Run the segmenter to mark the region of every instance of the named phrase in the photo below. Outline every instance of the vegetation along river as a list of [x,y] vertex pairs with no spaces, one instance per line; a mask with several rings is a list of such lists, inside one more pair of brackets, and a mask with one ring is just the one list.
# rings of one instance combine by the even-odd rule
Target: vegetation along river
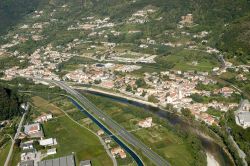
[[145,104],[140,103],[136,101],[134,101],[119,97],[99,92],[96,92],[88,90],[84,90],[81,92],[88,93],[94,95],[111,99],[114,101],[119,102],[125,104],[130,104],[141,108],[145,111],[152,113],[163,119],[167,120],[168,122],[174,126],[181,126],[179,127],[183,130],[197,131],[193,133],[195,133],[201,142],[203,147],[206,152],[211,154],[216,159],[218,163],[222,166],[234,165],[233,162],[223,148],[217,143],[212,139],[208,137],[204,134],[198,134],[203,132],[199,131],[196,130],[199,130],[195,128],[188,123],[183,119],[170,112],[168,112],[162,109],[155,107],[149,106]]

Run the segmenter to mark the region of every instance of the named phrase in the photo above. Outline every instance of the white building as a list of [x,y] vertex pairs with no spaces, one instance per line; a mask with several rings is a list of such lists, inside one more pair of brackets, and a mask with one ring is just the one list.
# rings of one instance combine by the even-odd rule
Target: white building
[[53,149],[48,149],[47,151],[47,155],[52,155],[57,153],[56,148],[51,148]]
[[46,122],[51,119],[53,118],[52,114],[44,114],[46,115],[42,115],[35,119],[34,121],[39,123]]
[[39,144],[42,146],[50,146],[57,145],[57,143],[56,139],[50,138],[48,139],[43,139],[39,141]]
[[242,125],[243,128],[247,128],[250,127],[250,112],[242,112],[238,113],[237,117],[239,121],[240,125]]

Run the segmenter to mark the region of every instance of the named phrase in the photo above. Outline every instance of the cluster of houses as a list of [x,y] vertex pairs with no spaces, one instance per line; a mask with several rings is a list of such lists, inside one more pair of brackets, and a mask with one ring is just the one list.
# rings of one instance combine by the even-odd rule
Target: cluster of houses
[[107,17],[103,19],[98,18],[96,20],[95,17],[85,17],[87,18],[82,18],[82,19],[81,23],[80,21],[75,24],[77,25],[70,25],[72,26],[68,27],[68,31],[73,30],[87,30],[85,31],[89,30],[94,31],[98,29],[105,28],[111,28],[115,26],[115,24],[111,22],[110,23],[110,19],[111,18]]
[[[21,156],[21,160],[19,164],[21,166],[27,166],[25,165],[32,166],[36,166],[41,160],[49,155],[52,155],[57,153],[55,146],[58,144],[56,138],[45,138],[41,124],[42,123],[44,123],[53,118],[52,114],[43,114],[35,119],[33,123],[25,125],[24,126],[24,131],[19,134],[18,138],[21,140],[20,147],[22,150]],[[41,149],[36,149],[38,144],[41,147],[46,148],[46,152],[39,150]]]
[[[208,97],[215,95],[220,95],[227,98],[231,96],[236,93],[234,89],[230,87],[223,87],[219,89],[214,89],[213,91],[199,90],[196,88],[198,84],[202,84],[207,85],[216,84],[217,82],[213,80],[208,77],[208,72],[198,72],[196,73],[193,71],[182,72],[173,70],[159,73],[144,73],[143,79],[147,86],[143,87],[138,87],[136,81],[140,78],[129,74],[133,69],[139,69],[139,67],[132,65],[118,65],[110,63],[105,64],[100,64],[86,65],[84,69],[80,69],[73,71],[69,73],[64,76],[64,80],[68,80],[84,84],[94,84],[103,88],[119,90],[121,93],[147,101],[150,96],[154,96],[158,100],[158,104],[164,107],[169,104],[171,104],[177,109],[186,108],[190,109],[193,114],[199,119],[203,120],[209,124],[215,124],[216,118],[206,113],[209,107],[225,112],[229,110],[238,106],[238,103],[224,103],[217,101],[212,101],[208,103],[197,103],[193,101],[191,95],[196,94]],[[117,70],[127,74],[123,76],[114,74]],[[128,86],[132,87],[130,91],[128,91]],[[128,67],[132,70],[127,70]],[[124,68],[121,70],[119,69]]]
[[111,143],[111,139],[110,137],[106,137],[104,136],[104,132],[103,130],[99,130],[98,129],[97,134],[101,139],[104,139],[104,141],[107,145],[108,148],[111,149],[111,153],[114,158],[118,157],[119,156],[120,158],[125,159],[127,157],[125,152],[122,148],[118,146],[119,147],[114,147],[112,148],[110,144]]
[[[29,23],[19,26],[19,33],[11,32],[3,38],[10,42],[0,45],[0,55],[7,54],[16,58],[21,62],[28,61],[27,67],[23,67],[15,66],[3,71],[4,75],[2,79],[11,80],[17,76],[34,77],[57,80],[61,79],[57,74],[60,70],[60,64],[67,61],[76,56],[81,56],[91,58],[105,63],[89,65],[85,65],[83,69],[79,69],[70,72],[63,76],[62,80],[67,80],[85,84],[94,84],[99,87],[117,90],[121,93],[144,100],[148,100],[152,96],[156,98],[160,106],[165,106],[171,103],[176,109],[187,108],[198,118],[210,124],[215,123],[216,118],[206,113],[206,110],[210,107],[225,111],[238,105],[235,103],[222,103],[213,101],[207,104],[201,103],[195,103],[190,96],[196,94],[209,97],[213,94],[221,95],[225,97],[229,97],[235,92],[232,88],[226,87],[212,91],[199,90],[195,89],[198,83],[206,84],[215,84],[216,82],[208,78],[208,72],[201,72],[195,73],[192,71],[183,72],[179,71],[170,71],[158,73],[144,73],[143,79],[146,83],[147,87],[138,87],[136,82],[139,78],[129,73],[142,68],[138,63],[156,63],[155,59],[158,55],[147,54],[129,50],[113,49],[123,43],[115,43],[109,40],[109,36],[118,36],[124,33],[132,34],[141,33],[142,31],[138,29],[129,29],[128,32],[119,32],[115,27],[120,25],[114,22],[108,17],[103,17],[91,16],[80,18],[67,27],[67,31],[84,31],[88,38],[80,39],[76,38],[64,45],[53,46],[49,44],[43,47],[37,49],[30,55],[19,53],[18,50],[12,52],[6,50],[30,39],[37,41],[46,39],[46,36],[42,35],[43,30],[51,24],[58,21],[55,17],[57,10],[65,11],[69,11],[69,6],[64,5],[59,9],[53,9],[49,12],[39,11],[35,11],[32,16],[33,20]],[[142,24],[150,20],[156,11],[157,13],[157,7],[149,6],[135,12],[127,19],[122,23],[129,24]],[[215,67],[212,71],[218,75],[224,72],[228,69],[243,70],[244,73],[238,75],[236,78],[243,81],[248,80],[245,73],[249,72],[250,66],[245,65],[233,66],[231,62],[227,62],[221,57],[223,68]],[[206,38],[211,32],[204,31],[194,34],[187,32],[183,30],[180,32],[172,32],[168,30],[164,33],[173,37],[179,33],[184,36],[189,36],[194,39],[201,40],[206,43]],[[198,46],[193,40],[186,43],[181,43],[181,41],[162,41],[162,45],[173,47],[179,47],[187,44],[187,49],[199,50]],[[178,26],[180,28],[194,25],[194,16],[190,13],[181,17]],[[148,48],[149,46],[158,45],[157,40],[148,37],[140,40],[140,44],[137,44],[138,49]],[[220,54],[219,50],[206,46],[205,51],[212,54]],[[81,53],[76,51],[78,47],[86,49],[86,53]],[[130,63],[126,65],[122,64],[115,64],[117,62]],[[116,74],[118,72],[126,73],[125,76]],[[195,66],[199,63],[195,61],[191,64]],[[101,39],[96,43],[95,38]],[[161,20],[161,17],[156,20]]]
[[127,23],[139,24],[143,24],[149,21],[149,16],[154,13],[156,12],[156,10],[151,8],[146,9],[146,8],[138,11],[137,11],[134,13],[132,15],[128,20]]
[[[122,159],[125,159],[127,156],[125,151],[119,146],[115,147],[111,147],[110,145],[111,141],[111,138],[107,137],[104,136],[104,131],[102,130],[98,130],[97,133],[97,135],[103,139],[104,139],[104,141],[107,145],[108,148],[111,149],[111,153],[114,158],[119,157]],[[137,125],[142,128],[149,128],[153,126],[153,121],[152,117],[147,117],[146,119],[139,121]]]

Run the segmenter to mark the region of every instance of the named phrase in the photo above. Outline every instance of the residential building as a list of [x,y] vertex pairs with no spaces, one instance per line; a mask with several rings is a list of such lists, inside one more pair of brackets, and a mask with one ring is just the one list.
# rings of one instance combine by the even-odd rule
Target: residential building
[[43,139],[39,141],[39,144],[42,146],[50,146],[57,145],[57,143],[56,139],[50,138],[48,139]]
[[44,114],[46,115],[42,115],[36,118],[34,121],[35,122],[39,123],[46,122],[51,119],[53,118],[52,114]]
[[24,133],[30,137],[43,137],[43,132],[41,128],[39,123],[33,123],[35,124],[25,125],[24,128]]
[[148,128],[152,126],[152,117],[149,117],[144,120],[140,121],[139,121],[138,125],[143,128]]
[[117,154],[118,155],[123,159],[126,158],[126,154],[122,148],[120,147],[116,147],[117,148],[113,148],[111,151],[111,153],[113,156],[114,158]]

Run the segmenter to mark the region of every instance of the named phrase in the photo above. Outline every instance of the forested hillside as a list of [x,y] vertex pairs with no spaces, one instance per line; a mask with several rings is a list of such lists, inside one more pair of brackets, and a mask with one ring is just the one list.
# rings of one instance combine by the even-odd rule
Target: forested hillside
[[0,87],[0,121],[8,119],[14,116],[20,115],[21,114],[20,103],[19,99],[17,95],[14,91],[11,90],[6,88]]
[[76,10],[68,12],[68,18],[73,20],[83,14],[98,14],[104,16],[109,16],[113,19],[119,21],[126,19],[134,12],[148,6],[154,6],[159,8],[159,9],[156,15],[165,19],[160,22],[151,22],[146,26],[148,33],[154,36],[161,33],[163,30],[175,28],[177,23],[180,21],[180,17],[188,13],[192,13],[194,17],[194,21],[199,25],[195,30],[203,29],[212,30],[214,36],[212,39],[215,46],[224,51],[231,51],[234,55],[241,51],[248,55],[250,51],[249,37],[250,21],[250,1],[246,0],[185,0],[187,1],[179,0],[138,0],[134,1],[130,0],[88,0],[84,1],[80,0],[74,0],[70,1],[66,0],[20,0],[2,0],[0,3],[0,18],[1,22],[0,27],[0,33],[14,25],[24,16],[30,13],[43,4],[45,8],[51,5],[56,6],[60,4],[68,3],[76,6]]
[[35,10],[38,6],[40,2],[40,0],[1,0],[0,3],[0,34],[4,32],[12,26],[16,24],[26,15],[30,13]]

